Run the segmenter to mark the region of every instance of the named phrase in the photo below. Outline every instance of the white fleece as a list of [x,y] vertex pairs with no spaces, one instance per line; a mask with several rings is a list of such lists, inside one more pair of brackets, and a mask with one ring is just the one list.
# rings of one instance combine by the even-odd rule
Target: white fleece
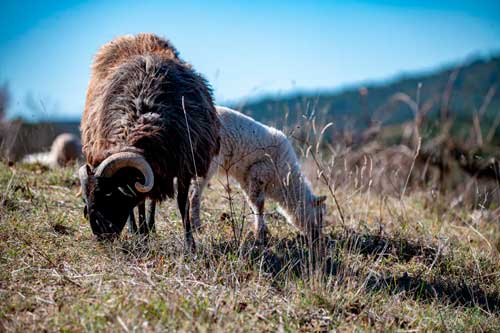
[[324,208],[324,196],[318,197],[313,194],[310,184],[300,170],[299,161],[291,144],[283,133],[275,128],[264,125],[241,113],[225,107],[217,106],[217,111],[221,124],[220,136],[221,140],[220,154],[213,159],[209,173],[205,179],[201,179],[194,185],[194,189],[191,195],[191,214],[193,223],[196,228],[200,225],[199,212],[202,191],[215,172],[226,173],[237,181],[245,193],[255,216],[255,231],[259,237],[263,237],[265,233],[264,212],[264,202],[267,197],[277,202],[289,221],[306,234],[321,231]]

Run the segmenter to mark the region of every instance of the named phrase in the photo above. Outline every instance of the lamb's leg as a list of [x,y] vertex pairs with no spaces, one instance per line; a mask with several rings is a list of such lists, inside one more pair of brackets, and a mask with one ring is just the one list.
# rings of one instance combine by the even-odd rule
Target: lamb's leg
[[200,214],[201,204],[201,196],[204,189],[206,183],[204,179],[200,178],[195,182],[193,182],[192,186],[189,201],[190,199],[190,205],[191,211],[190,215],[192,226],[195,230],[199,230],[201,226]]
[[128,230],[129,234],[136,234],[138,229],[136,224],[135,221],[134,209],[132,208],[129,214],[129,216],[127,222]]
[[265,192],[265,182],[258,177],[257,172],[251,172],[247,180],[247,194],[250,205],[253,211],[254,216],[254,234],[257,240],[261,242],[266,242],[267,229],[264,218]]
[[147,215],[147,224],[148,232],[155,232],[155,215],[156,201],[152,200],[150,200],[148,204]]
[[204,178],[199,177],[193,182],[190,195],[190,204],[191,210],[190,215],[192,226],[195,230],[199,230],[201,226],[200,212],[201,210],[201,199],[203,191],[217,169],[217,162],[215,158],[211,164],[209,170],[207,174]]
[[193,237],[193,233],[189,216],[190,207],[188,198],[189,194],[189,190],[191,179],[186,179],[182,180],[178,179],[178,188],[177,199],[178,207],[180,211],[182,219],[184,230],[185,242],[186,246],[191,252],[195,252],[195,242]]

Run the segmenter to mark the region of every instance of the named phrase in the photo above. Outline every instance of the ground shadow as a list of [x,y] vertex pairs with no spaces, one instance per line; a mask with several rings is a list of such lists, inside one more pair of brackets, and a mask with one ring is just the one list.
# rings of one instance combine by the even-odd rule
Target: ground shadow
[[[299,236],[295,238],[272,239],[266,244],[261,244],[250,239],[238,246],[230,242],[223,242],[213,245],[213,252],[224,255],[238,251],[244,259],[255,264],[260,269],[272,276],[278,287],[281,281],[291,276],[306,279],[319,270],[326,277],[335,276],[340,279],[354,277],[364,281],[365,289],[371,292],[385,291],[391,293],[398,293],[405,292],[407,296],[422,302],[430,302],[435,301],[458,306],[472,307],[477,306],[489,312],[500,313],[500,295],[496,292],[489,292],[483,289],[480,285],[468,282],[456,276],[444,276],[431,280],[427,280],[419,276],[412,276],[407,273],[397,276],[367,277],[358,271],[344,265],[339,255],[340,251],[346,251],[372,257],[376,261],[382,256],[392,256],[399,262],[405,262],[415,258],[430,266],[445,263],[447,259],[441,255],[436,247],[400,238],[393,238],[380,235],[343,232],[328,235],[323,242],[321,252],[327,255],[319,256],[311,251],[307,241],[304,237]],[[463,276],[471,276],[464,267]]]
[[458,306],[473,307],[477,306],[489,312],[500,313],[500,295],[497,293],[490,293],[485,291],[478,284],[472,284],[461,281],[447,281],[443,280],[427,281],[419,277],[408,276],[408,272],[400,276],[389,276],[381,279],[373,278],[367,279],[366,288],[371,291],[376,291],[385,290],[392,293],[396,293],[405,292],[416,300],[425,301],[445,301]]
[[[206,262],[207,268],[210,268],[214,261],[225,260],[230,257],[242,260],[244,264],[269,275],[272,279],[274,286],[279,289],[289,277],[293,277],[305,280],[321,272],[324,277],[334,276],[338,279],[356,278],[363,282],[366,290],[372,292],[406,293],[406,296],[422,302],[430,302],[434,301],[468,307],[478,306],[487,311],[500,313],[500,294],[485,291],[480,285],[468,282],[459,277],[444,274],[439,278],[431,280],[405,273],[399,276],[368,277],[354,268],[345,266],[342,261],[342,253],[355,253],[377,260],[382,257],[392,256],[396,262],[406,262],[414,258],[430,266],[445,265],[447,258],[440,254],[436,246],[410,241],[406,239],[386,236],[378,234],[367,234],[351,231],[327,234],[319,247],[311,247],[306,239],[301,236],[290,238],[271,238],[264,244],[249,238],[242,242],[232,240],[222,241],[212,241],[207,244],[199,244],[194,260]],[[186,253],[181,245],[169,242],[149,244],[145,242],[140,246],[128,246],[123,248],[124,253],[131,258],[161,255],[173,256],[184,255],[191,257],[191,253]],[[463,268],[462,276],[473,276]]]

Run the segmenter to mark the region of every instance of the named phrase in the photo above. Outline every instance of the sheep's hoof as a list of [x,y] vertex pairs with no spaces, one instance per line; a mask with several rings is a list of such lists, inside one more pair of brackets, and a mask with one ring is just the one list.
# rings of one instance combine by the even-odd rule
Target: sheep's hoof
[[186,254],[195,254],[196,252],[196,246],[193,236],[186,238],[185,243],[185,249]]

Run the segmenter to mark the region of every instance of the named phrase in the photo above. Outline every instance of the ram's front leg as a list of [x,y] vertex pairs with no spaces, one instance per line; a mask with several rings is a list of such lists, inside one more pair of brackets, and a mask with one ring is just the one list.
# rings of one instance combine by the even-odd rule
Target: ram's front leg
[[147,222],[148,232],[153,233],[156,231],[155,224],[155,217],[156,201],[152,200],[150,200],[148,204],[147,213]]
[[137,207],[138,207],[138,214],[139,234],[143,235],[144,236],[148,234],[148,226],[146,222],[145,202],[144,200],[143,202],[139,203]]
[[155,215],[156,201],[149,201],[147,210],[146,212],[145,206],[145,202],[141,202],[138,206],[139,220],[139,226],[138,228],[135,222],[135,216],[133,208],[130,213],[127,222],[128,228],[130,234],[135,234],[138,232],[142,235],[146,235],[152,232],[155,232]]
[[138,229],[135,220],[134,209],[132,208],[129,214],[129,216],[127,222],[128,230],[129,234],[133,235],[137,233]]

